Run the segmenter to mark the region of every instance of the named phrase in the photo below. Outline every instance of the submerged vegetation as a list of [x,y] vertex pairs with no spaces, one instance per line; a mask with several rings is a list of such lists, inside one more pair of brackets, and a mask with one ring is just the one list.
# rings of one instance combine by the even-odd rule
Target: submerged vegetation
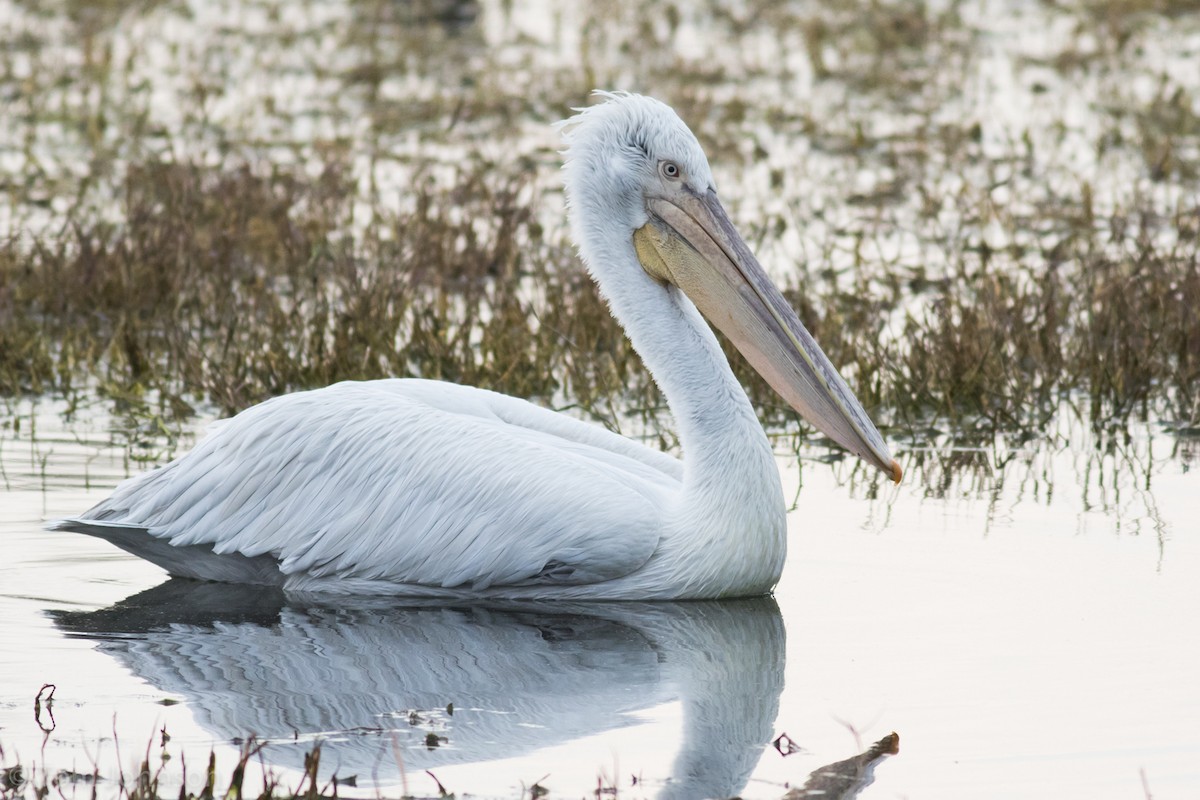
[[[615,427],[632,414],[670,439],[659,394],[578,264],[563,224],[552,123],[599,85],[647,91],[673,104],[700,133],[735,218],[816,337],[890,436],[918,441],[931,424],[984,433],[1037,433],[1066,407],[1101,430],[1152,419],[1185,431],[1200,424],[1200,204],[1194,188],[1200,157],[1200,83],[1192,69],[1198,24],[1185,3],[1096,2],[1034,6],[997,21],[970,4],[863,3],[691,10],[669,3],[604,3],[543,14],[511,4],[350,2],[340,5],[257,1],[229,6],[245,19],[235,26],[175,4],[10,5],[0,81],[10,123],[0,139],[0,394],[100,395],[168,420],[186,418],[201,404],[229,414],[272,395],[348,379],[417,375],[469,383],[566,407]],[[794,417],[736,356],[733,361],[769,426],[792,430]]]

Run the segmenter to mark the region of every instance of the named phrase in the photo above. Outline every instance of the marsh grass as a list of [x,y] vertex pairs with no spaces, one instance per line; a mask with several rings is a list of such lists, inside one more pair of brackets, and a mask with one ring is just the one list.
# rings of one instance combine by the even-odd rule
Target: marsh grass
[[171,412],[188,414],[187,397],[200,397],[231,413],[275,394],[350,379],[415,376],[456,381],[544,399],[565,393],[587,404],[610,400],[634,364],[625,343],[566,246],[546,242],[526,178],[504,178],[487,164],[458,174],[447,190],[418,179],[413,210],[397,214],[378,207],[371,234],[355,241],[342,237],[329,221],[341,219],[351,198],[333,166],[313,182],[277,172],[259,176],[248,166],[225,172],[178,164],[158,164],[132,169],[123,203],[124,226],[73,226],[68,236],[24,250],[13,243],[0,252],[4,314],[0,329],[0,377],[7,392],[71,392],[85,375],[98,379],[101,392],[127,401],[153,394]]
[[[27,768],[18,763],[0,770],[0,798],[7,800],[26,797],[43,798],[55,794],[63,798],[80,795],[113,797],[122,800],[159,800],[164,797],[177,797],[181,800],[201,800],[255,798],[262,800],[313,800],[339,797],[339,779],[335,776],[327,780],[319,779],[321,748],[319,744],[305,754],[303,772],[294,787],[289,787],[262,762],[262,784],[255,790],[247,780],[247,773],[267,745],[250,739],[242,745],[238,758],[227,774],[219,768],[215,751],[210,751],[203,773],[204,781],[198,790],[188,789],[186,763],[182,767],[182,777],[172,781],[165,776],[173,756],[167,749],[169,738],[164,729],[161,743],[157,748],[152,741],[147,747],[140,765],[129,775],[122,767],[113,779],[104,778],[98,765],[87,775],[63,769],[52,775],[35,767]],[[173,781],[180,784],[177,794],[166,789]],[[0,761],[5,754],[0,747]]]
[[[596,83],[648,89],[672,102],[697,129],[719,169],[734,170],[731,208],[807,325],[890,436],[915,440],[933,424],[980,436],[1036,433],[1065,408],[1096,428],[1119,428],[1132,420],[1163,420],[1181,429],[1200,423],[1200,207],[1193,186],[1200,143],[1195,81],[1148,60],[1145,44],[1189,23],[1183,3],[1052,4],[1037,12],[1075,26],[1055,52],[1014,56],[1011,63],[1037,71],[1029,97],[1099,91],[1090,129],[1038,111],[1021,130],[1002,127],[964,97],[977,66],[980,25],[968,6],[870,2],[748,14],[616,2],[554,17],[558,30],[578,33],[581,52],[565,53],[529,39],[504,5],[502,40],[485,42],[474,3],[406,12],[364,0],[332,28],[260,2],[275,29],[219,29],[191,64],[180,54],[160,78],[138,65],[155,60],[152,42],[122,38],[123,25],[177,13],[168,6],[106,6],[102,13],[44,9],[64,33],[14,32],[0,81],[16,112],[4,211],[9,228],[0,245],[0,393],[108,397],[119,412],[167,424],[210,404],[226,415],[274,395],[348,379],[417,376],[467,383],[529,398],[619,427],[631,417],[672,446],[662,399],[577,261],[562,224],[552,138],[538,134]],[[734,355],[732,362],[771,429],[794,432],[797,417]],[[240,79],[224,63],[248,57],[266,86],[238,116]],[[691,52],[682,33],[754,43],[714,61]],[[184,99],[173,128],[158,120],[149,95],[157,80]],[[811,68],[808,101],[790,104],[777,92],[798,80],[793,49]],[[270,92],[271,80],[290,81],[311,76],[307,106]],[[333,131],[316,137],[290,131],[305,118]],[[1154,77],[1151,91],[1126,90],[1128,74]],[[339,58],[295,57],[332,41]],[[1077,174],[1080,151],[1095,161],[1091,176]],[[1131,177],[1131,187],[1106,181],[1107,171]],[[401,77],[424,89],[397,89]]]
[[[371,234],[348,239],[335,227],[352,195],[334,164],[312,181],[278,170],[259,175],[249,164],[225,172],[182,163],[132,167],[123,200],[124,226],[75,224],[62,238],[0,248],[0,379],[5,393],[79,392],[92,381],[112,399],[136,403],[152,397],[168,416],[188,415],[197,397],[231,413],[276,394],[351,379],[412,376],[451,380],[554,403],[572,402],[615,425],[615,408],[662,411],[660,397],[565,242],[549,240],[537,218],[541,197],[529,179],[484,162],[457,173],[446,190],[418,180],[411,212],[375,208]],[[868,265],[845,286],[808,279],[789,281],[784,291],[834,361],[850,374],[864,403],[890,425],[911,427],[935,417],[960,425],[1016,430],[1041,427],[1067,396],[1085,397],[1087,418],[1100,425],[1158,413],[1183,422],[1197,421],[1200,383],[1200,270],[1194,233],[1163,248],[1142,219],[1123,214],[1072,234],[1043,257],[1014,265],[984,248],[965,253],[944,280],[876,283]],[[768,422],[785,426],[792,417],[732,350],[731,358]],[[1166,224],[1185,232],[1197,213],[1188,208]],[[923,311],[907,310],[913,293],[923,298]]]

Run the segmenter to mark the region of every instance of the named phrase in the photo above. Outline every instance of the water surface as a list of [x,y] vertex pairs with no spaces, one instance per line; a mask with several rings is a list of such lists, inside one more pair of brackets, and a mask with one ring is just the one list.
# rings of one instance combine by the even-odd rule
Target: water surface
[[[934,468],[965,454],[937,448],[900,488],[858,478],[846,462],[824,463],[814,449],[778,458],[785,486],[797,499],[789,517],[789,561],[775,598],[719,603],[413,606],[368,599],[334,601],[176,580],[96,539],[41,530],[43,519],[82,510],[139,463],[108,417],[92,411],[67,424],[53,403],[20,407],[3,439],[0,590],[0,739],[6,764],[90,774],[95,764],[111,789],[119,765],[131,776],[147,749],[157,764],[164,727],[170,737],[163,784],[177,785],[183,761],[193,791],[211,746],[225,775],[250,735],[269,742],[261,759],[287,785],[299,784],[305,751],[323,741],[321,776],[352,779],[362,792],[438,794],[428,769],[451,791],[512,798],[537,781],[558,796],[590,795],[600,781],[631,797],[780,796],[820,766],[850,757],[894,730],[900,734],[900,753],[879,763],[864,797],[1112,797],[1191,797],[1200,782],[1200,737],[1194,723],[1200,688],[1192,678],[1200,652],[1200,547],[1194,523],[1196,482],[1178,439],[1146,433],[1118,453],[1041,449],[1022,454],[977,453],[980,471],[949,471],[938,489]],[[57,685],[52,714],[34,715],[33,699],[44,682]],[[782,733],[800,749],[785,758],[770,743]]]

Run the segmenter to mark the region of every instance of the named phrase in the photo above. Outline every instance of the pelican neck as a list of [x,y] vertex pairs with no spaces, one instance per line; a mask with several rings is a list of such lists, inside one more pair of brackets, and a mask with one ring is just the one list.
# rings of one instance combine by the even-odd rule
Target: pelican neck
[[[607,262],[601,267],[594,258],[585,258],[614,315],[664,395],[678,429],[685,470],[685,486],[690,490],[712,490],[728,485],[730,479],[778,482],[769,443],[742,385],[737,381],[716,336],[692,302],[677,287],[661,284],[643,271],[630,238],[622,247],[607,247]],[[763,474],[744,474],[748,468]],[[734,466],[742,475],[729,474]]]

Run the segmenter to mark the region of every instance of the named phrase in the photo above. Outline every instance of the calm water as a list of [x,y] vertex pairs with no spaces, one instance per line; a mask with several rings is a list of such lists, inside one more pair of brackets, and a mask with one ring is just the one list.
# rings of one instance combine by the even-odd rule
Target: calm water
[[[360,792],[438,794],[428,769],[452,792],[513,798],[537,781],[559,796],[587,796],[601,781],[628,797],[779,796],[817,767],[849,757],[894,730],[900,734],[900,753],[879,763],[865,797],[1130,797],[1191,798],[1200,786],[1200,685],[1193,679],[1200,656],[1200,540],[1195,523],[1198,487],[1185,440],[1146,435],[1111,453],[1049,449],[981,453],[979,463],[1009,462],[996,470],[940,471],[963,452],[933,449],[899,489],[857,485],[840,465],[780,455],[779,466],[790,493],[804,480],[789,520],[791,554],[775,599],[724,603],[421,608],[367,601],[334,603],[176,580],[98,540],[41,530],[42,520],[88,507],[138,463],[98,409],[65,424],[53,403],[15,408],[20,430],[7,429],[0,449],[4,486],[0,511],[0,737],[5,763],[89,774],[96,762],[113,792],[118,764],[132,775],[147,748],[156,764],[164,727],[169,735],[164,784],[177,786],[183,761],[194,791],[210,747],[226,775],[244,737],[268,740],[262,762],[288,785],[299,784],[304,751],[323,741],[322,777],[354,778]],[[45,682],[58,686],[52,711],[35,718],[34,697]],[[801,749],[786,758],[768,744],[782,732]]]

